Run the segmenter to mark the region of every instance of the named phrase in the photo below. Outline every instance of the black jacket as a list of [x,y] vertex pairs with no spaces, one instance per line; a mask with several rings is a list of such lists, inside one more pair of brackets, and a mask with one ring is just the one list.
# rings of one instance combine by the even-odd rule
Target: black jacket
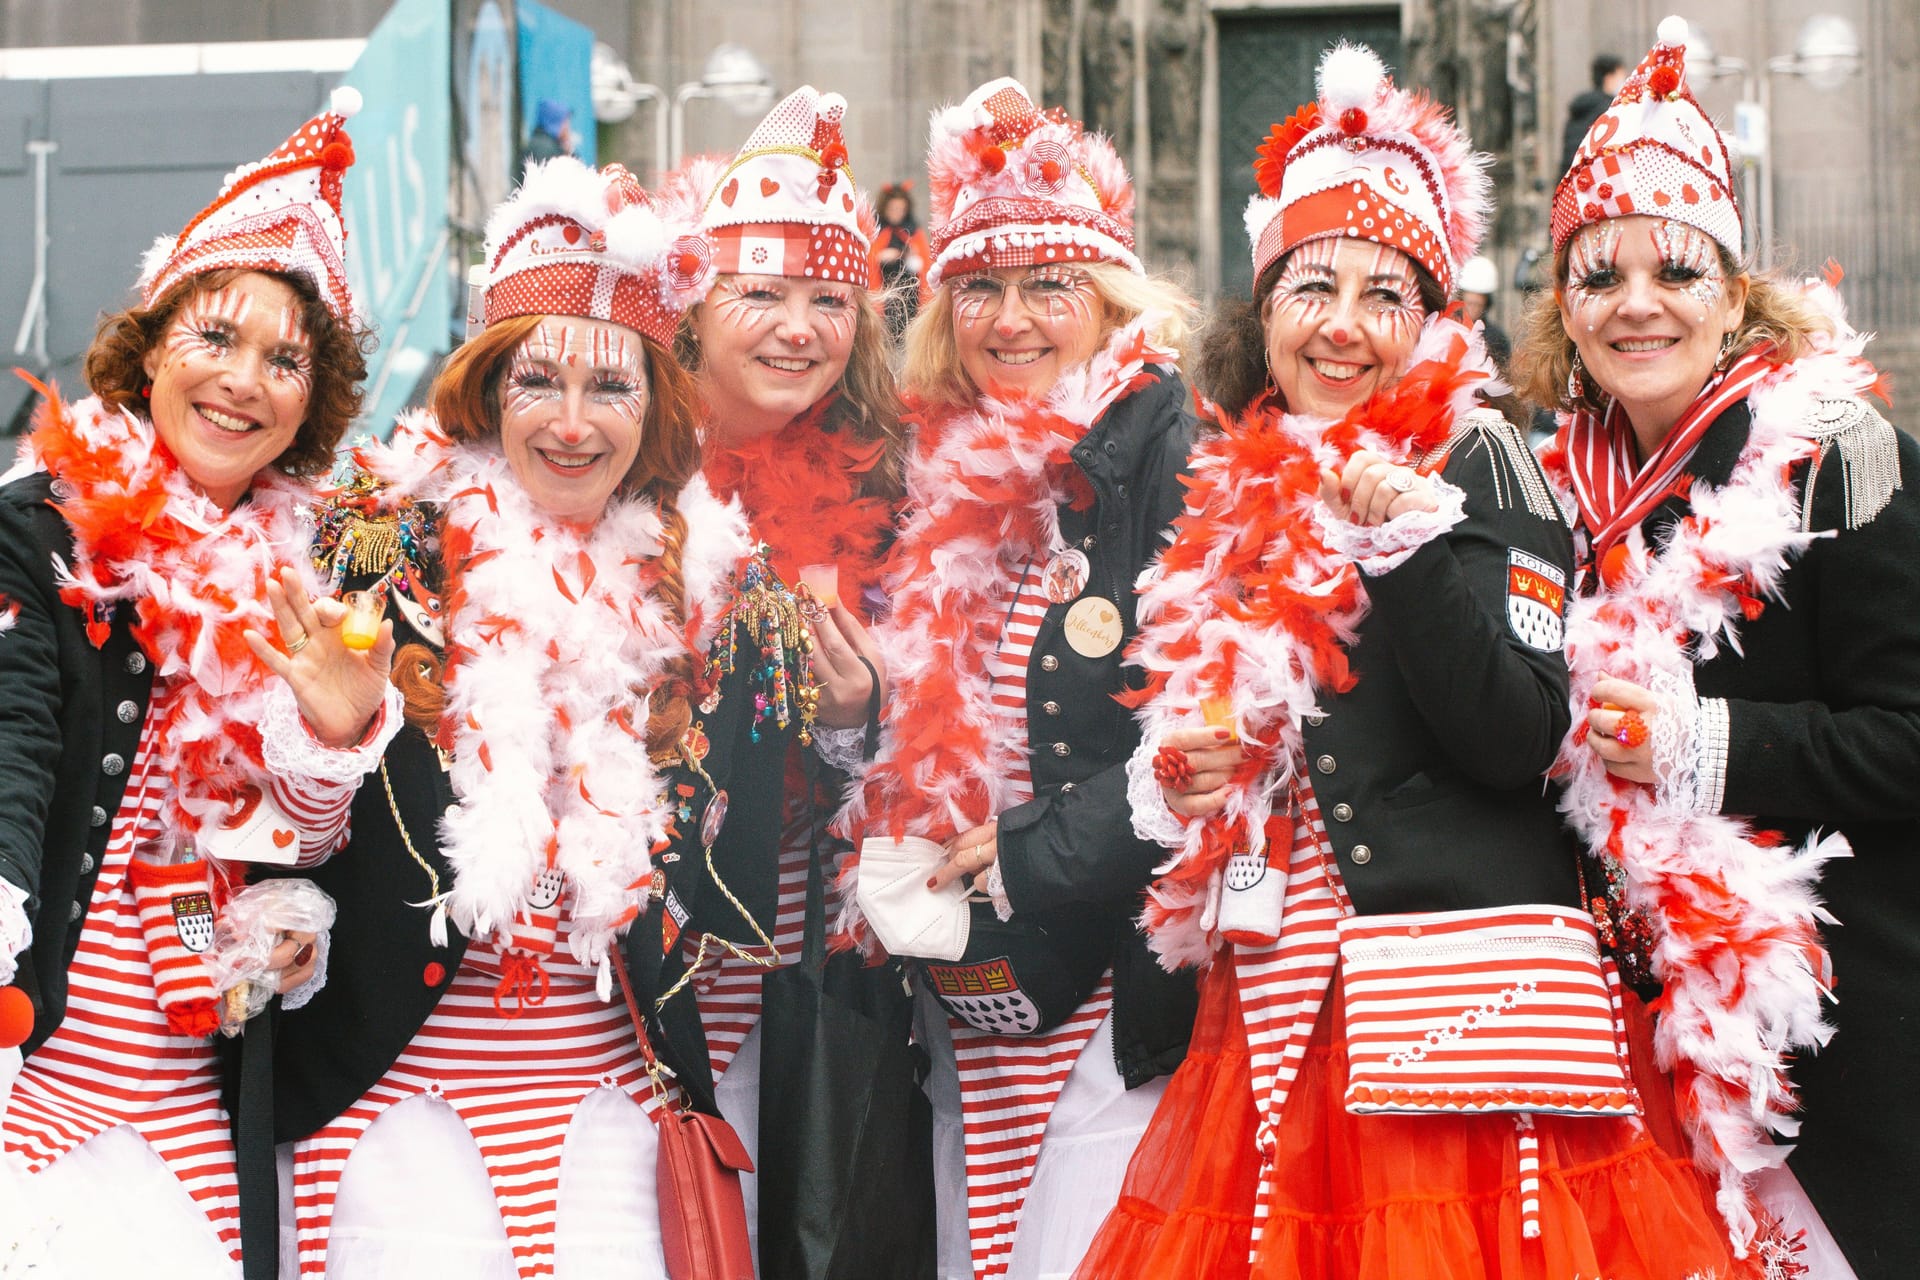
[[1560,576],[1562,618],[1573,562],[1571,538],[1517,429],[1490,412],[1480,412],[1453,445],[1440,475],[1465,492],[1465,519],[1390,571],[1365,579],[1371,608],[1348,655],[1356,687],[1323,703],[1328,713],[1302,724],[1308,774],[1347,890],[1361,915],[1538,903],[1579,904],[1576,843],[1563,828],[1542,780],[1570,725],[1569,676],[1557,639],[1548,649],[1522,639],[1509,608],[1510,559],[1516,554],[1549,564]]
[[1062,535],[1087,553],[1091,567],[1083,593],[1116,603],[1123,622],[1122,642],[1102,657],[1086,658],[1069,646],[1062,630],[1070,603],[1050,606],[1035,638],[1027,674],[1027,712],[1033,799],[998,816],[999,863],[1008,900],[1016,914],[1098,909],[1112,916],[1115,1063],[1129,1088],[1174,1070],[1184,1057],[1196,1003],[1192,974],[1167,974],[1153,958],[1134,923],[1145,887],[1165,851],[1133,835],[1124,766],[1140,737],[1131,713],[1114,699],[1141,674],[1121,662],[1137,628],[1133,583],[1160,549],[1186,498],[1182,483],[1194,423],[1188,389],[1177,375],[1162,370],[1156,382],[1117,402],[1071,452],[1093,488],[1096,502],[1087,511],[1058,510]]
[[119,809],[152,690],[152,670],[130,635],[131,609],[116,610],[106,643],[97,650],[86,638],[84,612],[61,602],[53,580],[53,556],[72,560],[72,532],[51,502],[51,477],[36,473],[0,488],[0,612],[10,603],[19,610],[14,627],[0,635],[0,877],[31,894],[26,908],[33,928],[33,944],[19,959],[18,984],[29,994],[36,1014],[31,1035],[21,1048],[29,1055],[55,1031],[67,1009],[67,967],[73,958],[115,812]]
[[[340,1114],[381,1078],[430,1015],[460,966],[468,940],[449,922],[447,947],[432,944],[425,907],[434,882],[413,853],[432,867],[444,891],[453,875],[438,846],[438,820],[455,796],[434,749],[420,729],[405,726],[384,754],[384,776],[369,776],[355,798],[349,844],[326,863],[302,872],[333,895],[338,905],[327,985],[302,1009],[280,1017],[276,1042],[275,1129],[278,1142],[304,1137]],[[790,736],[766,722],[758,742],[753,741],[751,673],[744,662],[723,684],[712,713],[696,715],[712,745],[703,767],[730,796],[727,816],[714,850],[715,866],[735,896],[770,933],[776,900],[781,761]],[[690,912],[690,924],[748,946],[755,940],[749,927],[709,877],[696,835],[711,792],[690,771],[671,770],[669,787],[691,787],[695,802],[691,821],[682,824],[668,871],[670,897]],[[652,1041],[697,1102],[711,1111],[711,1082],[704,1068],[706,1045],[688,988],[654,1021]],[[678,949],[662,954],[662,909],[656,903],[634,925],[627,936],[626,961],[643,1008],[681,973]],[[400,643],[425,641],[391,608]],[[742,629],[740,643],[759,648]]]
[[[1848,477],[1839,448],[1828,449],[1813,478],[1810,504],[1804,464],[1795,477],[1806,528],[1827,532],[1789,566],[1778,599],[1740,629],[1740,653],[1729,647],[1695,668],[1696,692],[1728,701],[1729,747],[1721,812],[1741,815],[1797,844],[1815,829],[1846,835],[1854,857],[1827,863],[1818,891],[1840,925],[1825,930],[1836,980],[1835,1034],[1829,1046],[1793,1065],[1802,1103],[1802,1127],[1790,1165],[1863,1280],[1908,1275],[1920,1250],[1920,1218],[1907,1210],[1920,1182],[1920,1006],[1914,983],[1920,972],[1920,825],[1920,444],[1877,419],[1861,427],[1897,450],[1900,485],[1886,507],[1861,528],[1846,528]],[[1724,485],[1749,435],[1750,418],[1744,401],[1723,413],[1697,445],[1689,470],[1707,485]],[[1653,547],[1689,508],[1677,497],[1654,511],[1644,526]]]

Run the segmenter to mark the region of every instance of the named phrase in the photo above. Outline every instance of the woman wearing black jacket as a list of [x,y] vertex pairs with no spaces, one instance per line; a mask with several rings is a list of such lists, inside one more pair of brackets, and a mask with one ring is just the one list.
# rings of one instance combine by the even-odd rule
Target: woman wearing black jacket
[[[1187,304],[1175,289],[1143,276],[1131,248],[1129,179],[1109,144],[1068,122],[1042,120],[1020,85],[1001,79],[936,117],[931,155],[935,294],[910,331],[903,380],[918,431],[908,467],[909,512],[890,565],[892,612],[879,631],[890,687],[880,750],[843,822],[858,836],[944,842],[944,857],[919,871],[934,892],[965,875],[985,897],[971,908],[968,946],[912,961],[932,1051],[942,1276],[1003,1264],[1014,1277],[1060,1273],[1077,1260],[1158,1093],[1153,1082],[1180,1061],[1191,1015],[1191,984],[1154,966],[1131,923],[1157,852],[1128,829],[1123,765],[1136,735],[1120,705],[1122,648],[1133,627],[1132,585],[1178,508],[1192,416],[1177,366]],[[867,921],[871,876],[860,873],[855,936],[893,937],[884,905]]]
[[813,691],[798,604],[754,557],[743,518],[701,481],[692,379],[671,358],[672,330],[712,277],[694,228],[663,221],[630,175],[561,157],[538,168],[490,220],[484,330],[453,356],[434,385],[431,412],[403,419],[390,443],[358,451],[364,474],[323,516],[322,556],[340,586],[375,584],[412,635],[394,664],[409,722],[359,799],[351,844],[319,872],[340,900],[341,959],[325,999],[283,1020],[276,1085],[291,1169],[298,1267],[313,1275],[520,1274],[665,1275],[654,1183],[654,1114],[669,1101],[620,994],[630,984],[653,1050],[693,1106],[714,1109],[704,1045],[673,941],[684,930],[716,949],[764,945],[777,890],[771,830],[754,819],[776,804],[785,741],[811,721]]
[[1248,208],[1255,300],[1232,311],[1208,354],[1221,428],[1194,451],[1192,505],[1143,590],[1139,660],[1150,680],[1141,745],[1129,767],[1135,829],[1170,848],[1146,916],[1155,947],[1170,963],[1205,965],[1195,1042],[1129,1172],[1124,1197],[1076,1275],[1318,1278],[1728,1274],[1729,1254],[1686,1157],[1662,1150],[1635,1111],[1628,1053],[1593,926],[1582,911],[1577,853],[1540,782],[1569,723],[1561,627],[1572,559],[1565,523],[1517,429],[1480,400],[1495,371],[1479,337],[1442,313],[1455,265],[1470,257],[1487,217],[1486,184],[1462,134],[1431,100],[1394,89],[1372,51],[1342,45],[1322,59],[1318,99],[1275,128],[1256,165],[1263,193]]

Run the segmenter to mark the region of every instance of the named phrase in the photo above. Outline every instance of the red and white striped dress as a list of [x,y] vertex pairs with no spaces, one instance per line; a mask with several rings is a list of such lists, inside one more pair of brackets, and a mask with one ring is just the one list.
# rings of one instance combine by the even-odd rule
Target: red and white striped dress
[[[1121,1175],[1158,1102],[1162,1084],[1126,1091],[1111,1054],[1111,983],[1105,978],[1067,1021],[1040,1035],[1016,1037],[984,1032],[941,1010],[950,1037],[951,1067],[941,1051],[942,1038],[933,1034],[934,1077],[929,1086],[935,1109],[936,1180],[941,1232],[939,1267],[943,1280],[1068,1276],[1118,1194]],[[1010,600],[997,646],[985,659],[994,704],[1011,732],[1026,737],[1027,669],[1048,604],[1038,567],[1030,565],[1017,584],[1007,584]],[[1011,778],[1018,802],[1032,798],[1032,782],[1024,761]],[[955,1182],[956,1153],[965,1177]],[[964,1247],[956,1227],[965,1220]]]
[[[658,1106],[624,1001],[599,999],[593,970],[574,962],[563,945],[544,961],[550,988],[541,1004],[495,1003],[501,976],[500,952],[488,942],[474,942],[431,1015],[380,1081],[342,1115],[293,1147],[292,1178],[299,1275],[326,1275],[332,1253],[335,1274],[413,1276],[426,1267],[444,1274],[553,1276],[563,1200],[567,1206],[566,1272],[640,1279],[665,1276],[653,1192],[653,1110]],[[576,1163],[574,1144],[584,1136],[573,1119],[603,1089],[645,1123],[615,1125],[618,1140]],[[457,1224],[430,1210],[434,1198],[465,1195],[451,1176],[478,1148],[504,1239],[468,1204],[456,1205]],[[586,1180],[616,1183],[578,1209],[571,1182],[563,1188],[563,1152]],[[410,1113],[385,1128],[370,1129],[400,1103],[411,1103]],[[342,1198],[342,1177],[360,1182]]]
[[[58,1029],[24,1062],[5,1114],[6,1152],[36,1175],[96,1137],[124,1125],[139,1135],[199,1207],[225,1252],[237,1262],[240,1244],[234,1158],[212,1040],[172,1034],[157,1001],[152,969],[127,873],[135,846],[161,836],[159,816],[170,778],[156,773],[153,729],[176,697],[177,686],[161,679],[155,683],[121,806],[112,819],[108,841],[68,976],[69,1007]],[[301,864],[310,865],[344,842],[354,784],[273,779],[273,798],[301,829]],[[99,1170],[116,1181],[87,1213],[97,1229],[101,1205],[115,1202],[129,1185],[114,1168]]]

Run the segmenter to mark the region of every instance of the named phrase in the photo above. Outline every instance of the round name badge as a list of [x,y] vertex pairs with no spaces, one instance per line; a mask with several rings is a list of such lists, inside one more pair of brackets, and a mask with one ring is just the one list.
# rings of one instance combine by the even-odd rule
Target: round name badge
[[1090,572],[1090,564],[1087,556],[1080,549],[1069,547],[1057,552],[1045,567],[1043,579],[1045,595],[1052,604],[1065,604],[1077,598],[1084,588]]
[[709,847],[713,845],[725,822],[728,810],[728,794],[725,789],[718,789],[706,808],[701,821],[700,838],[703,845]]
[[1115,603],[1100,596],[1090,596],[1077,600],[1068,611],[1062,631],[1071,648],[1083,657],[1100,658],[1114,652],[1120,645],[1124,633],[1120,610]]

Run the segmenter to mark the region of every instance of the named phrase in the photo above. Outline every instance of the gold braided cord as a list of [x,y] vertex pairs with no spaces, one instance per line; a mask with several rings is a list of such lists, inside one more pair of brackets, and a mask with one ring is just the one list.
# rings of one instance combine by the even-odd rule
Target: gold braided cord
[[383,757],[380,767],[380,774],[390,810],[406,851],[428,876],[431,888],[431,902],[440,898],[440,883],[437,873],[415,848],[397,805],[397,801],[391,784],[386,762]]

